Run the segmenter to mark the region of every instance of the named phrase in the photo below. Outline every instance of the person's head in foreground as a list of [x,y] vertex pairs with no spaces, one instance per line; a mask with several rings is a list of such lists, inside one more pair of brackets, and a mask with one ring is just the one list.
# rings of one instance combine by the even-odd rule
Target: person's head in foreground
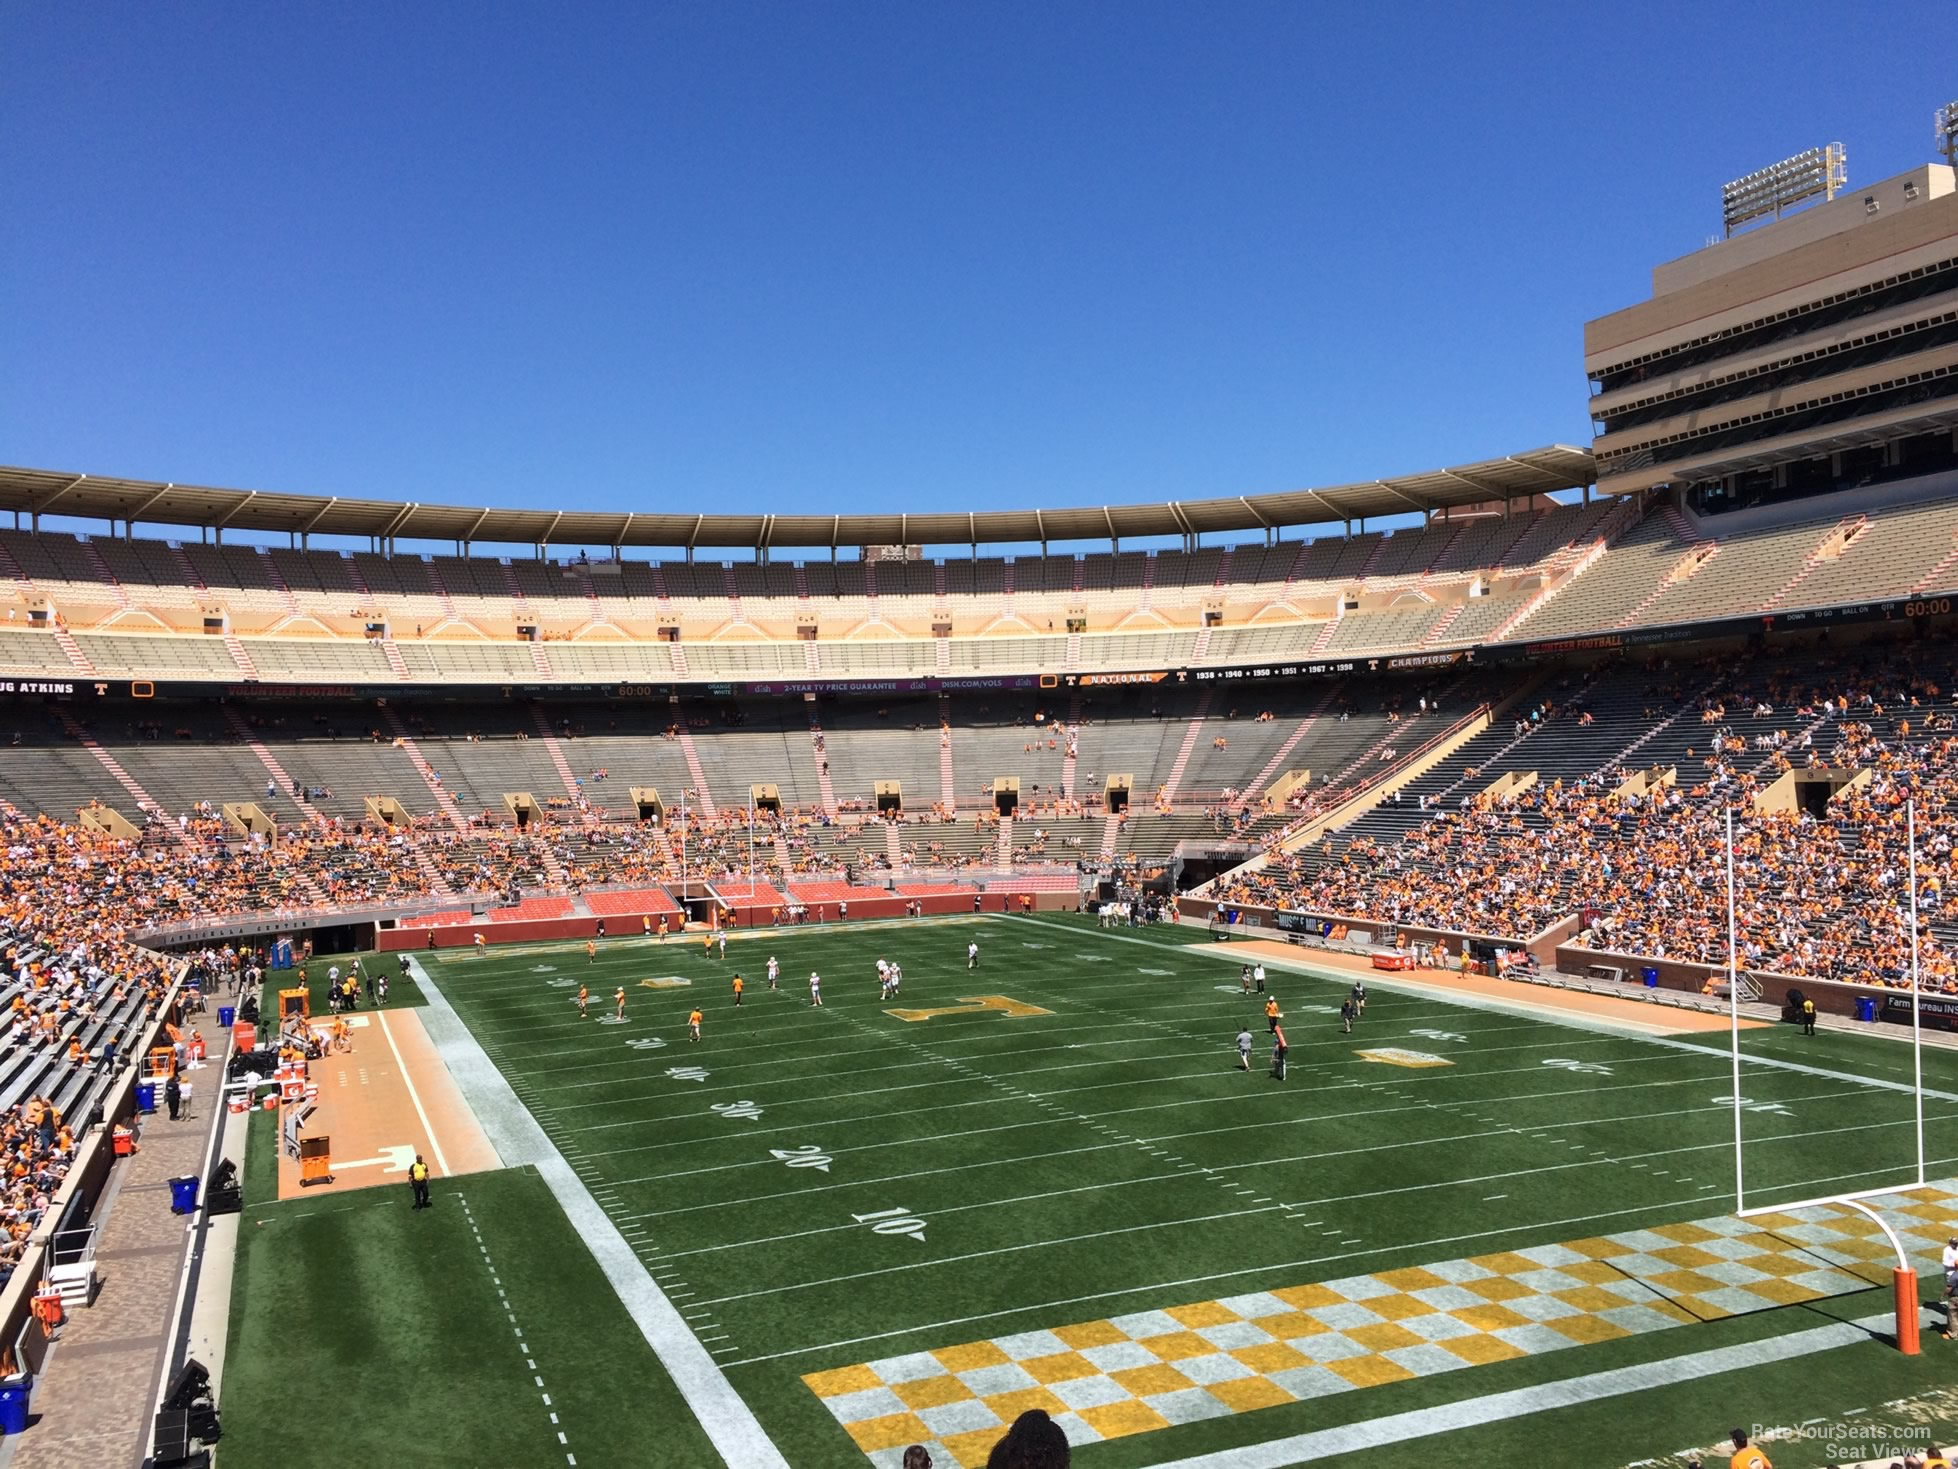
[[1035,1408],[1020,1415],[993,1449],[987,1460],[987,1469],[1066,1469],[1070,1462],[1070,1450],[1065,1434],[1044,1410]]

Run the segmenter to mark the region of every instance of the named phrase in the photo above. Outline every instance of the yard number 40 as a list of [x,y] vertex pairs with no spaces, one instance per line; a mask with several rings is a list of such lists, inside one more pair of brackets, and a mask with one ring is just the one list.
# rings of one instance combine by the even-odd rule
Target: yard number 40
[[906,1235],[924,1243],[926,1224],[922,1219],[911,1216],[909,1211],[901,1207],[862,1214],[852,1215],[859,1223],[869,1224],[874,1232],[885,1235]]

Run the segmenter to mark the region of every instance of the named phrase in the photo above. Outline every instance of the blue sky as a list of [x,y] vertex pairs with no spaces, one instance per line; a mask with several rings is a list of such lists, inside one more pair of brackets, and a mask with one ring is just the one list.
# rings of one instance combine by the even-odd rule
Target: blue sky
[[1846,142],[1852,186],[1928,160],[1933,108],[1958,94],[1958,12],[1949,3],[1745,6],[1123,4],[8,6],[0,15],[10,224],[0,235],[0,462],[193,483],[475,504],[759,511],[972,508],[1200,497],[1339,483],[1589,438],[1579,326],[1647,293],[1650,267],[1715,233],[1720,182],[1820,141]]

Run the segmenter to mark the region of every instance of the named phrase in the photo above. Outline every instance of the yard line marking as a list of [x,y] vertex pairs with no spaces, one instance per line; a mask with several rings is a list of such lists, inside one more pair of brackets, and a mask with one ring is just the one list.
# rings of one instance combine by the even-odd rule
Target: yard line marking
[[[1085,1121],[1114,1117],[1125,1117],[1135,1113],[1202,1105],[1241,1105],[1248,1101],[1277,1101],[1287,1094],[1279,1091],[1260,1092],[1248,1097],[1236,1090],[1213,1095],[1118,1109],[1103,1113],[1080,1114]],[[832,1120],[839,1124],[896,1118],[902,1120],[943,1111],[979,1107],[998,1107],[998,1098],[980,1097],[928,1107],[914,1108],[894,1114],[882,1109],[866,1116],[844,1116]],[[704,1134],[694,1137],[595,1151],[591,1156],[602,1158],[719,1142],[719,1134]],[[1508,1075],[1542,1075],[1538,1067],[1527,1066],[1463,1073],[1480,1078]],[[1146,1079],[1150,1082],[1186,1080],[1222,1075],[1213,1066],[1186,1073]],[[1530,1101],[1553,1100],[1563,1092],[1536,1090],[1519,1096],[1494,1099],[1500,1101]],[[1073,1096],[1083,1092],[1113,1088],[1134,1088],[1140,1083],[1130,1079],[1092,1087],[1076,1088],[1058,1095]],[[758,1129],[747,1134],[754,1137],[806,1130],[807,1122]],[[1623,1084],[1613,1087],[1577,1086],[1564,1089],[1567,1093],[1589,1095],[1604,1090],[1633,1089],[1642,1084]],[[799,1101],[848,1101],[871,1093],[840,1093],[822,1097],[795,1099]],[[1662,1056],[1627,1058],[1614,1064],[1632,1064],[1662,1061]],[[1009,1124],[977,1132],[996,1131],[1044,1124],[1043,1122]],[[1706,1081],[1705,1076],[1681,1081],[1652,1083],[1648,1085],[1675,1085]],[[670,1116],[639,1119],[639,1124],[677,1120]],[[1718,1061],[1723,1059],[1700,1048],[1694,1048],[1702,1058]],[[1445,1071],[1435,1073],[1437,1080],[1426,1084],[1437,1085],[1450,1078]],[[969,1132],[934,1135],[934,1141],[948,1137],[974,1135]],[[617,1180],[621,1184],[649,1181],[644,1178]],[[1370,1064],[1357,1058],[1349,1064],[1357,1066]],[[1310,1090],[1328,1091],[1336,1088],[1324,1085]],[[1280,1124],[1264,1123],[1245,1126],[1267,1126]],[[901,1140],[915,1145],[916,1138]],[[599,1128],[581,1129],[594,1132]]]
[[[964,1204],[935,1206],[930,1212],[932,1218],[975,1210],[1013,1205],[1137,1185],[1169,1181],[1188,1176],[1181,1171],[1116,1181],[1100,1180],[1092,1184],[1007,1198],[987,1198]],[[770,1244],[827,1233],[839,1233],[859,1229],[859,1224],[854,1223],[824,1226],[781,1234],[739,1239],[672,1252],[675,1258]],[[1238,1190],[1248,1195],[1251,1190]]]
[[[537,1373],[537,1363],[530,1354],[521,1326],[516,1324],[515,1313],[505,1310],[512,1322],[517,1341],[517,1349],[525,1358],[526,1366],[533,1374],[533,1380],[539,1389],[543,1389],[543,1379]],[[480,1240],[480,1232],[465,1192],[457,1191],[456,1199],[473,1234]],[[485,1248],[484,1253],[486,1265],[495,1281],[494,1267]],[[548,1414],[552,1425],[558,1424],[558,1414],[554,1410]],[[542,1393],[543,1401],[548,1410],[551,1405],[548,1393]],[[560,1429],[557,1436],[561,1445],[567,1442],[565,1435]],[[498,1293],[501,1297],[503,1293],[499,1287]]]
[[722,1460],[754,1469],[790,1469],[789,1463],[732,1385],[708,1348],[697,1339],[618,1229],[572,1170],[567,1161],[417,960],[410,960],[410,972],[426,999],[423,1019],[432,1040],[506,1167],[528,1162],[536,1166],[648,1344],[652,1348]]
[[[870,1342],[969,1325],[973,1323],[1048,1312],[1085,1303],[1115,1301],[1130,1297],[1150,1297],[1162,1292],[1278,1271],[1321,1268],[1347,1259],[1381,1255],[1385,1250],[1362,1250],[1348,1254],[1316,1255],[1290,1261],[1263,1264],[1132,1287],[1125,1287],[903,1327],[825,1343],[743,1358],[728,1365],[743,1366],[792,1357],[832,1352]],[[1681,1207],[1699,1207],[1704,1201],[1693,1195],[1640,1205],[1518,1225],[1507,1225],[1461,1234],[1397,1243],[1391,1251],[1425,1249],[1514,1234],[1524,1230],[1547,1230]],[[1797,1189],[1835,1181],[1830,1179],[1809,1179],[1788,1186]],[[1927,1166],[1958,1162],[1958,1157],[1927,1160]]]
[[1156,1221],[1121,1228],[969,1252],[939,1259],[861,1271],[825,1279],[792,1282],[754,1291],[741,1292],[711,1299],[707,1304],[716,1305],[762,1296],[783,1295],[795,1291],[846,1283],[856,1280],[926,1268],[934,1268],[971,1260],[1157,1229],[1208,1223],[1272,1211],[1262,1209],[1238,1210],[1174,1220]]
[[388,1011],[378,1011],[380,1027],[394,1057],[397,1069],[426,1135],[437,1166],[446,1177],[450,1171],[437,1136],[399,1051],[388,1023]]

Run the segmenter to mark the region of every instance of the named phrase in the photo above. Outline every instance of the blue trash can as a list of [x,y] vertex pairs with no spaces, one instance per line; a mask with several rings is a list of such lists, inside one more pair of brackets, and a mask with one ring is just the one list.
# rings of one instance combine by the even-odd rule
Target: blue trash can
[[236,1017],[236,1006],[219,1006],[218,1011],[218,1019],[220,1028],[229,1032],[235,1023]]
[[148,1114],[157,1111],[156,1096],[157,1087],[155,1082],[139,1082],[136,1088],[136,1104],[139,1112]]
[[200,1180],[195,1176],[173,1177],[168,1180],[172,1196],[172,1212],[176,1214],[188,1214],[194,1212],[197,1207],[197,1199]]
[[0,1388],[0,1435],[17,1435],[24,1432],[28,1425],[31,1378],[22,1378]]
[[1878,1017],[1878,1003],[1876,997],[1857,997],[1856,1003],[1857,1009],[1857,1019],[1862,1022],[1875,1022]]
[[1641,970],[1643,984],[1647,987],[1657,987],[1659,983],[1659,971],[1652,967],[1646,967]]

